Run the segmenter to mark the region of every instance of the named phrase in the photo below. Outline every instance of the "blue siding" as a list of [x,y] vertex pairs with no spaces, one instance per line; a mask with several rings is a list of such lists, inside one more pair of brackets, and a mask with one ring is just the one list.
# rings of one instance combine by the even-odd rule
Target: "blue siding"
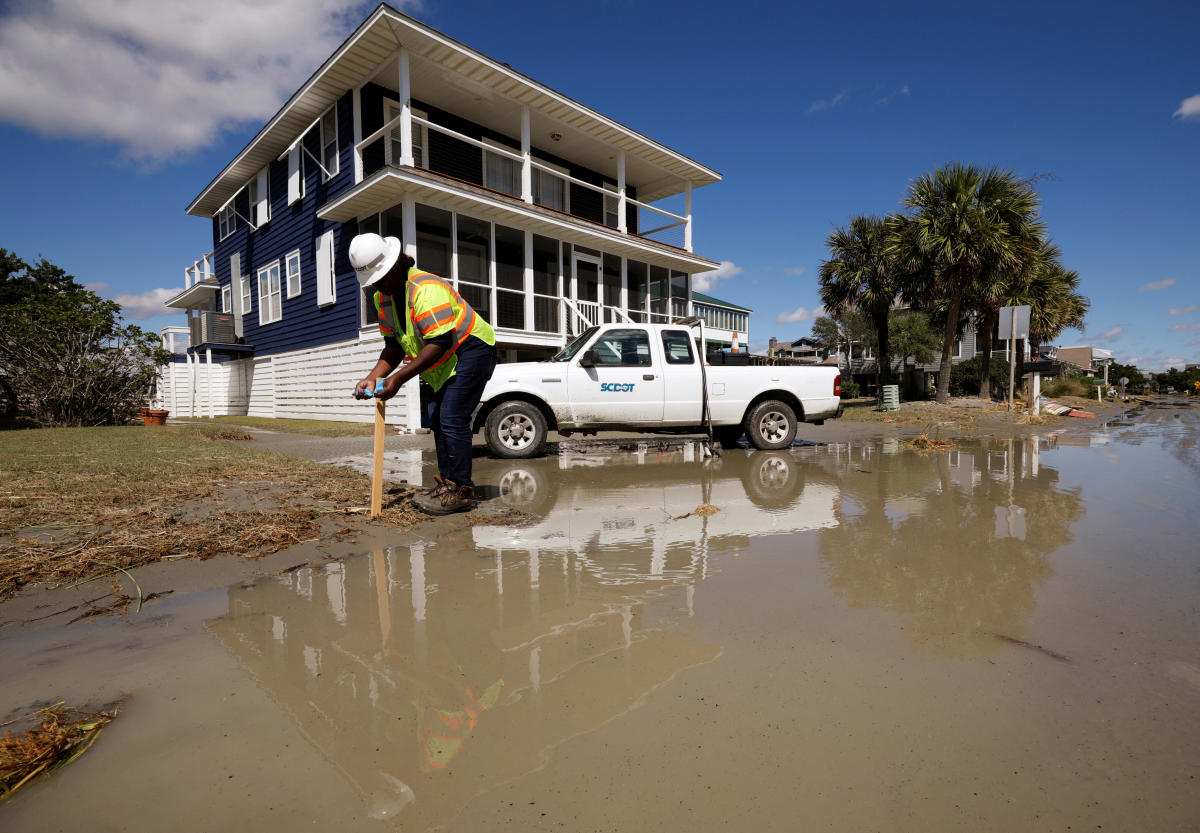
[[[241,253],[241,268],[251,285],[251,307],[243,312],[243,335],[245,343],[254,347],[257,357],[355,338],[360,324],[360,287],[348,260],[348,244],[357,231],[357,222],[339,223],[318,219],[315,210],[353,185],[353,95],[348,91],[338,102],[339,173],[323,183],[321,171],[307,154],[302,154],[305,195],[293,205],[287,205],[287,157],[269,164],[270,221],[254,232],[239,218],[236,231],[223,241],[217,240],[218,222],[213,218],[214,271],[222,287],[231,284],[230,256]],[[431,168],[468,182],[482,184],[482,154],[479,148],[432,131],[429,139]],[[336,303],[322,308],[317,306],[315,245],[318,238],[331,229],[334,233],[334,267],[336,278]],[[279,259],[282,320],[260,326],[257,271]],[[414,99],[414,105],[428,113],[431,120],[469,137],[490,139],[518,148],[519,141]],[[383,97],[397,98],[394,92],[370,83],[361,92],[363,131],[367,135],[383,125]],[[602,223],[602,200],[597,193],[571,185],[572,214]],[[601,185],[605,177],[536,147],[537,156],[568,169],[572,176]],[[286,254],[299,249],[301,262],[301,294],[287,299]],[[364,149],[364,173],[368,176],[384,164],[383,139]],[[314,128],[303,141],[314,157],[321,158],[320,131]],[[251,217],[247,191],[243,190],[234,201],[240,215]]]
[[[357,223],[339,223],[318,219],[316,209],[353,185],[353,157],[352,96],[348,93],[338,101],[339,174],[323,183],[321,171],[306,154],[302,154],[306,195],[293,205],[287,205],[287,159],[272,162],[269,169],[270,222],[253,232],[241,220],[235,233],[214,245],[214,268],[222,286],[231,283],[229,258],[240,251],[242,273],[248,277],[251,287],[251,307],[243,314],[243,335],[246,343],[253,346],[258,357],[353,338],[359,329],[359,284],[347,258],[348,243],[357,231]],[[334,230],[334,266],[336,278],[336,303],[325,307],[317,307],[316,240],[328,230]],[[279,259],[282,320],[260,327],[257,270]],[[301,264],[301,294],[291,299],[287,298],[285,255],[299,249]],[[319,159],[320,130],[311,130],[304,144]],[[238,209],[244,216],[250,216],[247,194],[238,196]],[[218,228],[214,219],[214,240]]]

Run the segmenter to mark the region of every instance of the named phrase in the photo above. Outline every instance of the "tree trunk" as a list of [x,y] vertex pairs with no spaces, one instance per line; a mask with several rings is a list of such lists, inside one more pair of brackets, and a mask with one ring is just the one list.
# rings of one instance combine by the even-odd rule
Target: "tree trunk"
[[977,339],[982,350],[979,398],[987,401],[991,400],[990,368],[993,345],[992,334],[999,317],[999,309],[992,308],[984,311],[980,316],[978,320]]
[[888,323],[889,311],[885,309],[880,312],[873,312],[872,317],[876,330],[878,346],[877,351],[877,367],[879,379],[880,395],[882,395],[881,385],[891,384],[890,349]]
[[950,398],[949,392],[953,345],[957,333],[958,319],[962,298],[962,291],[956,287],[949,307],[943,340],[937,389],[935,400],[940,403],[947,404]]

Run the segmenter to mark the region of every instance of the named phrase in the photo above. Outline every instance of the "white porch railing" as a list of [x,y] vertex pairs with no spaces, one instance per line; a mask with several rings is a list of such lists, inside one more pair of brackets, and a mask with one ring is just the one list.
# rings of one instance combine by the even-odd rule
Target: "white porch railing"
[[209,252],[198,259],[190,266],[185,269],[185,282],[184,289],[187,289],[199,282],[208,279],[214,278],[213,263],[213,253]]
[[604,305],[598,302],[584,301],[576,299],[562,298],[565,308],[568,312],[568,331],[573,332],[579,332],[590,327],[605,323],[619,322],[634,323],[628,312],[618,307]]
[[[683,229],[683,249],[692,251],[691,219],[690,212],[691,193],[690,182],[687,188],[687,216],[679,215],[656,206],[625,196],[620,192],[573,177],[559,169],[542,163],[525,154],[471,137],[435,123],[426,118],[402,112],[377,130],[354,145],[354,166],[356,171],[363,171],[363,151],[369,145],[381,139],[390,140],[393,131],[402,128],[406,115],[410,124],[416,123],[434,131],[489,152],[511,159],[521,165],[523,170],[522,183],[530,182],[528,171],[536,168],[564,181],[592,191],[601,196],[603,213],[608,213],[605,201],[609,199],[618,201],[618,232],[628,234],[624,217],[625,205],[631,205],[636,209],[651,212],[672,221],[654,228],[639,231],[637,236],[648,237],[679,228]],[[514,194],[530,203],[534,202],[531,194]]]

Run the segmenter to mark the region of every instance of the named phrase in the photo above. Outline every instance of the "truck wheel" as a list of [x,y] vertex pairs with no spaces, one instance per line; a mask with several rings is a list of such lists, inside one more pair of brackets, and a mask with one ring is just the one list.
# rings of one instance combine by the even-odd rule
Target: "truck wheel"
[[777,400],[766,400],[753,408],[747,417],[744,426],[749,443],[759,450],[776,450],[790,447],[797,433],[797,421],[795,413],[789,405]]
[[527,402],[517,401],[502,404],[490,413],[485,423],[485,438],[490,451],[497,457],[505,459],[526,458],[535,456],[542,450],[547,434],[546,419],[537,407]]

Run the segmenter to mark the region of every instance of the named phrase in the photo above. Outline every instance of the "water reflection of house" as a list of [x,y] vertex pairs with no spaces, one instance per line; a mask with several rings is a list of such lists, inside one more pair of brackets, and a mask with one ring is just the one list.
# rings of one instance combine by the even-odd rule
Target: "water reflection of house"
[[360,793],[369,813],[378,819],[399,815],[417,830],[450,822],[461,804],[480,792],[542,765],[550,749],[615,717],[686,668],[715,659],[720,648],[696,642],[687,631],[691,593],[683,586],[673,587],[671,597],[658,597],[663,588],[630,579],[621,588],[608,588],[591,578],[605,554],[593,555],[588,563],[566,551],[550,555],[512,549],[481,558],[419,546],[395,548],[320,569],[307,568],[250,586],[229,589],[229,615],[207,623],[210,630],[293,720],[301,732]]

